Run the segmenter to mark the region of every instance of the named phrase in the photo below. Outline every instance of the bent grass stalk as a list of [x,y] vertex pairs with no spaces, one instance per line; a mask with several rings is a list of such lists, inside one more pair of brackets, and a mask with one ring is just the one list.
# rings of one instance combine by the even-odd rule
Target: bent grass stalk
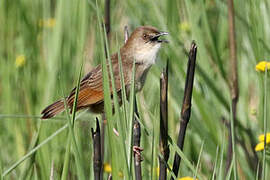
[[204,145],[204,140],[201,145],[200,151],[199,154],[198,161],[196,167],[196,171],[194,175],[193,179],[196,179],[199,167],[202,154]]

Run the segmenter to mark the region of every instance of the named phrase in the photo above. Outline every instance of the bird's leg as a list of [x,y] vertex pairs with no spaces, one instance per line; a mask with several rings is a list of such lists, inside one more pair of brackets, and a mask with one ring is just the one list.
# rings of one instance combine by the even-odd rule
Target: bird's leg
[[141,153],[143,150],[144,149],[138,146],[133,146],[133,151],[135,155],[141,156]]

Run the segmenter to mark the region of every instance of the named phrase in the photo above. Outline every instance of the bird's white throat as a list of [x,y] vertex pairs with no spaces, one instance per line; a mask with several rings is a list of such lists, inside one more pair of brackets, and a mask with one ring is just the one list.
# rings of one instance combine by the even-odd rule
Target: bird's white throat
[[138,49],[135,55],[136,62],[143,64],[146,68],[147,68],[154,64],[155,63],[158,52],[161,46],[161,44],[159,43],[157,44],[154,45],[154,46],[150,44],[146,46],[145,46],[142,48]]

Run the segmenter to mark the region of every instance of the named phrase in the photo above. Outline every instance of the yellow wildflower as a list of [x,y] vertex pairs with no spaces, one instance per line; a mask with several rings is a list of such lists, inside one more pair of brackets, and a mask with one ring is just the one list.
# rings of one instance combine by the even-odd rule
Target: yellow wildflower
[[[110,164],[106,163],[104,163],[103,168],[104,172],[108,173],[109,175],[112,171],[112,169]],[[124,176],[122,172],[118,172],[118,176],[121,178],[125,177]]]
[[15,63],[15,67],[18,68],[22,67],[25,63],[26,59],[25,61],[25,56],[24,55],[20,55],[16,57]]
[[179,26],[180,30],[188,33],[190,32],[190,26],[189,22],[185,21],[183,21]]
[[[255,150],[256,151],[260,151],[264,150],[264,138],[265,138],[264,134],[261,134],[258,138],[260,142],[256,145]],[[266,145],[270,144],[270,133],[267,133],[266,136]]]
[[[178,180],[193,180],[193,177],[185,176],[187,177],[178,178]],[[196,180],[198,180],[197,177]]]
[[[266,136],[266,144],[269,144],[270,142],[270,133],[267,133]],[[261,134],[258,138],[260,142],[264,142],[264,134]]]
[[104,172],[111,173],[112,171],[111,165],[107,163],[104,163],[104,164],[103,168]]
[[264,150],[264,142],[261,142],[257,144],[255,148],[255,151],[260,151]]
[[39,26],[42,27],[51,28],[55,26],[56,22],[57,21],[53,18],[49,18],[47,19],[43,19],[39,20]]
[[256,66],[256,71],[264,72],[267,68],[267,71],[270,70],[270,62],[264,61],[259,62]]

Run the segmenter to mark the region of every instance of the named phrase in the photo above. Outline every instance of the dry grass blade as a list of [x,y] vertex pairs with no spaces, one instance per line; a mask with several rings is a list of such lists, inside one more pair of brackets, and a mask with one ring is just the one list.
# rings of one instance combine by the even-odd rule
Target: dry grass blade
[[[180,123],[180,128],[177,142],[177,146],[182,150],[183,150],[186,128],[188,124],[190,118],[191,108],[191,104],[193,85],[194,77],[196,61],[197,47],[195,43],[196,42],[192,42],[189,54],[189,59],[187,68],[187,72],[185,86],[183,101],[181,112]],[[177,176],[180,165],[181,159],[181,157],[176,153],[174,158],[173,169],[174,174]]]

